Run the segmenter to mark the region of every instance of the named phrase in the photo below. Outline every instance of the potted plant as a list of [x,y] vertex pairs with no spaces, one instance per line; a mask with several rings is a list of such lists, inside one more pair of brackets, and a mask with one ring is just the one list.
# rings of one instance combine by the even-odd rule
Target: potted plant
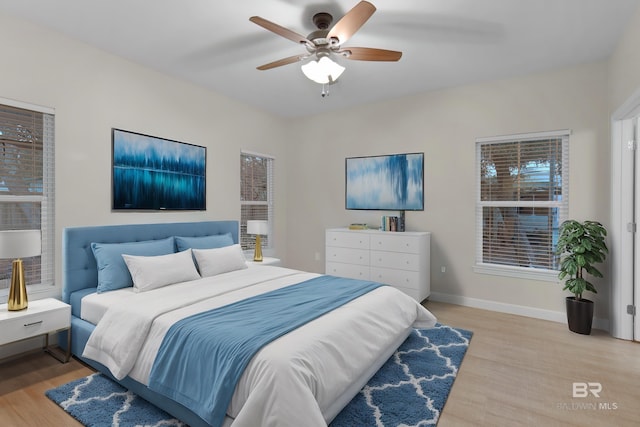
[[567,220],[560,225],[556,254],[561,255],[559,279],[566,279],[563,290],[568,290],[574,294],[566,298],[566,305],[568,325],[571,331],[582,334],[590,334],[593,316],[594,306],[593,301],[583,298],[583,291],[598,292],[589,280],[587,274],[594,277],[603,278],[602,273],[596,268],[595,264],[604,262],[608,251],[605,241],[607,231],[603,225],[595,221],[587,221],[581,222],[574,220]]

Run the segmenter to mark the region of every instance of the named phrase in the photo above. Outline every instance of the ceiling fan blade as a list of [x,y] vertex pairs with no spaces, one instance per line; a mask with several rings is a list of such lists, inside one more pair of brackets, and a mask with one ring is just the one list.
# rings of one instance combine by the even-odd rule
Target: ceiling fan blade
[[340,49],[336,53],[344,56],[345,58],[353,60],[372,61],[397,61],[402,57],[402,52],[382,49],[359,47],[349,47]]
[[309,55],[296,55],[289,57],[285,58],[266,64],[257,67],[258,70],[266,70],[293,63],[300,61],[309,57]]
[[338,39],[339,44],[345,43],[353,34],[359,30],[362,26],[373,14],[376,10],[374,5],[366,1],[361,1],[348,12],[332,27],[327,36],[328,39],[334,38]]
[[286,38],[300,44],[305,44],[313,46],[313,43],[304,36],[286,28],[258,16],[252,16],[249,20],[254,23],[276,34]]

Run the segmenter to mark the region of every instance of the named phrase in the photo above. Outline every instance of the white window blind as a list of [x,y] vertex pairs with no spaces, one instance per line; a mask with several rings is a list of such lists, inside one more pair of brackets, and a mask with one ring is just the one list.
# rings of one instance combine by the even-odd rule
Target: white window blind
[[273,196],[274,192],[273,179],[273,172],[275,159],[271,156],[243,151],[240,156],[241,186],[240,194],[241,206],[240,237],[240,242],[244,250],[255,249],[255,237],[246,233],[247,220],[268,220],[269,235],[262,237],[262,249],[269,249],[273,247]]
[[[9,100],[0,99],[0,230],[40,229],[42,233],[42,254],[38,257],[25,258],[23,262],[26,282],[29,287],[40,286],[52,286],[54,282],[54,160],[54,116],[41,107],[34,106],[31,110],[29,105]],[[10,280],[12,260],[0,260],[0,295],[6,295]]]
[[527,277],[527,271],[541,273],[537,278],[544,280],[555,279],[559,258],[555,253],[559,225],[568,217],[569,131],[558,131],[491,138],[484,138],[476,140],[477,172],[477,207],[476,211],[477,227],[476,267],[487,267],[487,271],[476,271]]

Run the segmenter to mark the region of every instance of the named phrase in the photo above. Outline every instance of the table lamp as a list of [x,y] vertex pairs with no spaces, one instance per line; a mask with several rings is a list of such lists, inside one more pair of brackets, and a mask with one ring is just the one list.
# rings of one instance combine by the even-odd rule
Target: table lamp
[[261,245],[261,235],[268,235],[268,222],[264,220],[247,220],[247,234],[256,235],[255,239],[254,262],[262,262],[263,260]]
[[26,309],[28,306],[28,301],[24,275],[24,271],[22,258],[33,257],[41,254],[41,234],[40,230],[11,230],[7,231],[0,231],[0,259],[14,259],[12,265],[12,272],[10,288],[8,300],[8,310],[15,311]]

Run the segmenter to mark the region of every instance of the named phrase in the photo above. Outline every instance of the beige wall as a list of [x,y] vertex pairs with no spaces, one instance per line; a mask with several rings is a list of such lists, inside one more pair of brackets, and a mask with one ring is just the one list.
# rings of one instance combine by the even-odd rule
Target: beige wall
[[609,104],[610,112],[613,112],[621,106],[635,91],[640,90],[640,7],[630,20],[626,29],[614,53],[609,60]]
[[[239,154],[241,149],[274,155],[279,166],[276,175],[276,187],[285,188],[284,166],[286,157],[281,120],[214,93],[145,68],[36,26],[0,14],[0,50],[3,56],[0,71],[0,97],[55,108],[56,135],[56,266],[60,265],[61,232],[64,227],[100,224],[232,219],[239,218]],[[207,147],[207,210],[203,212],[112,213],[110,203],[111,131],[112,127],[173,139]],[[286,192],[276,193],[276,241],[281,243],[282,253],[286,247]],[[61,274],[57,267],[56,280],[59,286]]]
[[[570,216],[581,219],[595,219],[607,224],[609,220],[609,143],[607,118],[606,63],[597,63],[548,73],[439,91],[291,122],[288,153],[288,246],[297,250],[289,252],[289,263],[297,268],[324,272],[324,228],[334,226],[344,226],[352,222],[365,222],[376,225],[382,212],[348,211],[344,209],[344,157],[404,152],[425,152],[425,212],[407,212],[407,229],[432,231],[431,280],[433,292],[492,302],[494,307],[503,304],[527,306],[539,310],[564,311],[564,293],[557,283],[508,278],[474,273],[472,269],[475,259],[475,138],[516,133],[569,129],[573,130],[570,141]],[[607,293],[597,295],[597,317],[607,318]],[[440,273],[440,266],[446,266],[446,273]]]

